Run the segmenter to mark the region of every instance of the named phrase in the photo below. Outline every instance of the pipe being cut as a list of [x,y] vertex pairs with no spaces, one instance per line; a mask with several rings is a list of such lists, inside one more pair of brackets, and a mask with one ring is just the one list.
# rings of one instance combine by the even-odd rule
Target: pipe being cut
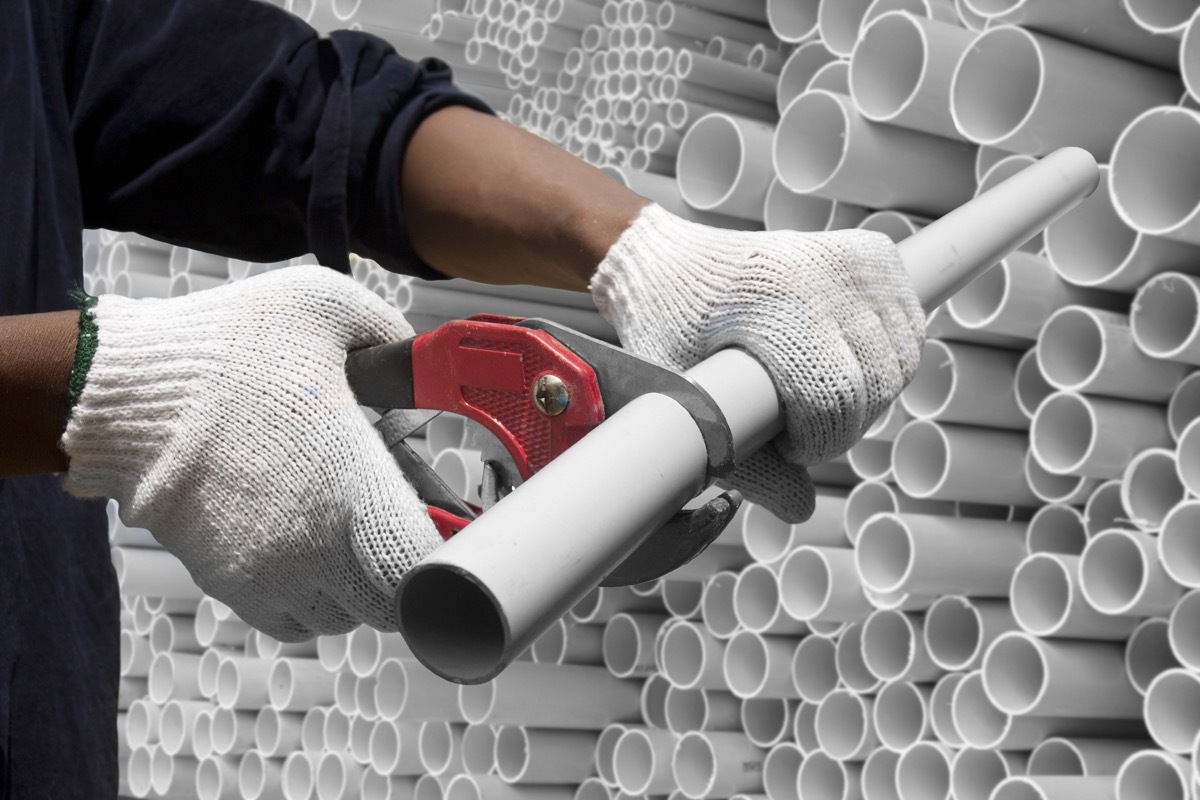
[[[672,514],[705,487],[707,454],[702,436],[690,414],[672,399],[649,393],[634,400],[405,575],[396,597],[398,624],[416,657],[434,672],[455,682],[478,683],[493,678],[584,596]],[[1075,205],[1096,187],[1099,168],[1087,151],[1071,148],[1053,154],[901,242],[899,252],[927,309],[936,307],[985,268]],[[712,396],[727,418],[738,461],[770,439],[783,427],[778,400],[770,377],[754,359],[736,349],[714,355],[686,373]],[[529,580],[529,564],[537,564],[537,581]],[[633,458],[635,453],[654,453],[655,458]]]

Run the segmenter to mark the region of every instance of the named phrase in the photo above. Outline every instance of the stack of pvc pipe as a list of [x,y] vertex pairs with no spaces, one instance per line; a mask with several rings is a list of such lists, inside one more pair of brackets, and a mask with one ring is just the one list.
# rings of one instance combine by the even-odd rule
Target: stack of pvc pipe
[[[1200,20],[1195,0],[1084,3],[1080,0],[538,0],[280,0],[323,30],[352,25],[388,38],[405,54],[440,57],[508,118],[579,155],[678,214],[727,228],[815,230],[862,226],[898,239],[1060,145],[1085,145],[1107,166],[1094,197],[995,267],[933,316],[918,378],[841,465],[821,465],[817,517],[795,527],[749,505],[708,552],[660,583],[594,592],[492,684],[458,690],[420,668],[397,638],[362,630],[295,648],[266,640],[196,589],[176,561],[113,517],[114,554],[125,595],[121,719],[124,791],[132,796],[271,797],[626,797],[817,799],[1191,798],[1200,793],[1194,774],[1200,719],[1200,431],[1200,163]],[[478,311],[544,317],[611,339],[585,295],[407,279],[357,260],[352,275],[408,314],[419,330]],[[84,237],[86,287],[152,297],[193,291],[270,268],[174,249],[128,234],[101,232]],[[438,418],[417,448],[464,497],[479,489],[477,446],[460,420]]]

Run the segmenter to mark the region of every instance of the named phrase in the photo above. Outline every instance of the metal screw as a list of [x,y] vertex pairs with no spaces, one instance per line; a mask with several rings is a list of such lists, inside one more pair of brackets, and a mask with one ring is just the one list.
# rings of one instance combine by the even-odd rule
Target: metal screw
[[532,396],[535,406],[544,414],[551,417],[559,415],[566,410],[569,402],[569,394],[565,384],[558,376],[548,373],[537,378],[532,388]]

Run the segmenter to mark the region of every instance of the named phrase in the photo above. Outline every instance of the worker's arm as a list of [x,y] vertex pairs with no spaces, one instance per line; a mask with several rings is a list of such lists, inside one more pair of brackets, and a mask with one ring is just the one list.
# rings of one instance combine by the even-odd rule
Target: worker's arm
[[403,161],[402,196],[412,246],[424,261],[445,274],[487,283],[523,283],[585,291],[595,270],[613,244],[649,201],[614,181],[595,168],[545,140],[497,118],[460,107],[443,109],[427,118],[416,131]]
[[40,314],[0,317],[0,417],[3,427],[0,431],[0,478],[18,475],[63,471],[67,468],[67,457],[57,444],[66,424],[69,382],[78,332],[78,312],[55,312]]

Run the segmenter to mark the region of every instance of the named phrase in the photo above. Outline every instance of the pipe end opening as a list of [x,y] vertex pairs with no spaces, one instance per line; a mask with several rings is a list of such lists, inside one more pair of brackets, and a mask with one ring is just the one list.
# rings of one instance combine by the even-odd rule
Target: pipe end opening
[[495,676],[504,666],[509,634],[506,624],[493,597],[470,576],[438,565],[412,569],[402,585],[396,599],[399,628],[417,658],[434,672],[449,680],[468,684],[486,681]]

